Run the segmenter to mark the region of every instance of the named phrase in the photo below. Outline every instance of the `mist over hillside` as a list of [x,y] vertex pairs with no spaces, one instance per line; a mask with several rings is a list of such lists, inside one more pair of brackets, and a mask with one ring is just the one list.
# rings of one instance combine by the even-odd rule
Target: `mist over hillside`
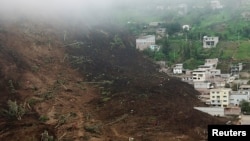
[[[138,22],[142,22],[147,21],[151,19],[166,20],[173,20],[165,17],[174,15],[178,15],[176,9],[178,9],[180,5],[187,5],[187,12],[192,12],[194,7],[202,7],[206,9],[210,9],[209,0],[204,1],[194,0],[157,0],[153,1],[147,0],[135,0],[137,1],[129,0],[94,0],[90,1],[84,0],[45,0],[41,1],[27,0],[0,0],[0,10],[1,20],[6,19],[10,20],[11,19],[19,18],[20,19],[31,18],[38,21],[44,21],[52,23],[59,22],[65,22],[69,24],[71,22],[77,23],[78,22],[84,23],[89,25],[100,24],[108,24],[111,22],[115,23],[120,24],[119,22],[123,22],[131,20],[134,20]],[[235,7],[235,0],[221,0],[222,5],[229,8]],[[236,3],[244,3],[244,1],[238,2]]]

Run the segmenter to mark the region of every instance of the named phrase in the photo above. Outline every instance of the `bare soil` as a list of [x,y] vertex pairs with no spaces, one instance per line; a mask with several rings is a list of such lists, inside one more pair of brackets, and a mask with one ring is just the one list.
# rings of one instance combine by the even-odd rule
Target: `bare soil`
[[[88,30],[76,27],[70,27],[62,29],[47,24],[21,20],[21,21],[8,23],[0,22],[0,73],[1,77],[0,84],[1,95],[0,103],[2,109],[8,109],[7,104],[7,100],[17,101],[18,104],[22,104],[27,111],[20,121],[15,118],[11,118],[2,113],[0,119],[0,140],[17,141],[35,141],[41,140],[41,135],[46,130],[55,140],[68,141],[127,141],[130,136],[136,140],[147,141],[164,141],[168,140],[193,141],[200,140],[206,138],[206,128],[208,124],[224,124],[227,120],[222,118],[212,117],[193,109],[194,106],[204,105],[197,98],[198,92],[194,90],[192,86],[158,71],[159,67],[146,57],[133,48],[135,38],[121,28],[113,26],[105,27],[96,27]],[[63,38],[65,34],[64,30],[67,30],[67,38]],[[122,41],[122,43],[116,39],[117,35]],[[81,44],[69,45],[79,41]]]

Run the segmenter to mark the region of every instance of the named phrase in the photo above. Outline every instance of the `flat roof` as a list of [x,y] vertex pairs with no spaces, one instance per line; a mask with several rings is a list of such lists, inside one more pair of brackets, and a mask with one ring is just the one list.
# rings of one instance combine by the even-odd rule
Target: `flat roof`
[[145,35],[147,36],[142,36],[136,39],[146,39],[154,37],[155,39],[155,35]]
[[242,85],[238,88],[250,88],[250,85]]

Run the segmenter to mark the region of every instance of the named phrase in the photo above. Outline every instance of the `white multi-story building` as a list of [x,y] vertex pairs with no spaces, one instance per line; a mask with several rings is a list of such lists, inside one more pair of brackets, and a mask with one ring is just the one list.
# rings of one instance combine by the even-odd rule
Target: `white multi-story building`
[[218,62],[218,58],[213,58],[215,59],[205,59],[205,64],[203,65],[208,66],[210,66],[214,69],[218,68],[217,67]]
[[217,46],[215,45],[217,45],[219,41],[219,37],[212,37],[204,36],[203,39],[203,48],[212,48]]
[[221,107],[228,107],[230,103],[230,94],[232,90],[229,88],[218,88],[216,89],[211,89],[210,92],[210,101],[212,106]]
[[239,106],[241,101],[243,100],[248,101],[250,101],[250,91],[233,91],[232,93],[231,91],[230,100],[230,106]]
[[149,35],[141,37],[137,39],[136,40],[136,49],[139,49],[140,51],[144,50],[148,48],[152,45],[155,45],[155,35]]
[[206,69],[202,69],[201,68],[193,70],[192,77],[193,77],[193,81],[195,82],[202,81],[206,81],[209,76],[208,75],[208,71]]
[[208,72],[210,72],[211,77],[218,76],[222,75],[221,74],[221,70],[219,69],[212,69]]
[[182,74],[183,72],[183,64],[175,64],[175,66],[173,68],[173,73],[176,74]]

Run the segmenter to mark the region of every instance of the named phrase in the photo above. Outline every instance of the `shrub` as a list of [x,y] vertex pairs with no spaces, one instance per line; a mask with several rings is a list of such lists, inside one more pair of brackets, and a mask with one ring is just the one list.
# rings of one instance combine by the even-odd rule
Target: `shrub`
[[7,110],[3,110],[4,114],[8,116],[9,117],[14,117],[18,119],[19,120],[21,120],[21,118],[25,113],[25,109],[22,105],[18,105],[16,101],[14,101],[8,100],[7,105],[8,103],[8,108]]
[[49,119],[47,116],[43,115],[39,117],[39,121],[44,122],[48,121]]
[[41,134],[41,141],[54,141],[54,137],[49,135],[47,130],[43,130],[45,131]]

